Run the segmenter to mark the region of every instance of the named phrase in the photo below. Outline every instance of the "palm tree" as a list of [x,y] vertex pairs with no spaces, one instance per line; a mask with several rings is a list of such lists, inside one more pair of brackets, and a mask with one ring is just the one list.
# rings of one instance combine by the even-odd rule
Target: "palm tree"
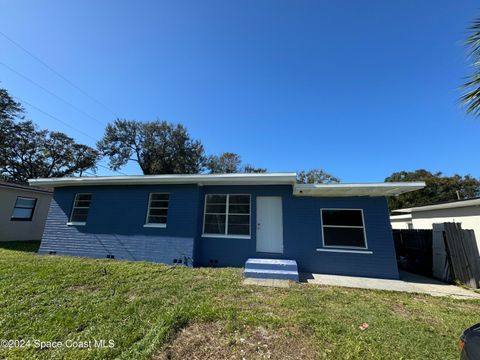
[[470,49],[470,58],[472,62],[473,74],[469,77],[467,82],[462,86],[467,92],[461,96],[460,100],[466,107],[466,112],[472,114],[475,116],[480,117],[480,18],[476,18],[469,30],[471,33],[467,39],[466,44]]

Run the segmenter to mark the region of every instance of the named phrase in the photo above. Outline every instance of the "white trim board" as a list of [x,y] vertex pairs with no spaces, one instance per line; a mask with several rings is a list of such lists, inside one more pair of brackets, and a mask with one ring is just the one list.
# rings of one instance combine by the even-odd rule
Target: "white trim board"
[[361,196],[393,196],[421,189],[425,187],[425,182],[384,182],[382,183],[349,183],[327,184],[295,184],[293,191],[294,196],[327,197],[338,197]]
[[327,252],[346,253],[365,254],[367,255],[372,254],[373,254],[373,251],[369,250],[359,250],[341,249],[337,249],[317,248],[316,251],[321,252]]
[[79,177],[47,178],[29,179],[29,184],[37,186],[55,187],[72,186],[107,185],[124,185],[167,184],[195,184],[200,186],[207,185],[295,185],[296,179],[296,173],[238,173],[234,174],[207,174],[185,175],[144,175],[122,176],[101,176]]

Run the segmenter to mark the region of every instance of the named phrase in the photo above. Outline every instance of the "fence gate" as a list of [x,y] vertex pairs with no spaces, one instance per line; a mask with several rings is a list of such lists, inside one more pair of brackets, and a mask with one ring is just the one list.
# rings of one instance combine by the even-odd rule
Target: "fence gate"
[[408,271],[418,274],[430,277],[432,276],[432,265],[433,261],[432,250],[432,238],[433,230],[399,229],[392,229],[395,246],[397,260],[399,267]]

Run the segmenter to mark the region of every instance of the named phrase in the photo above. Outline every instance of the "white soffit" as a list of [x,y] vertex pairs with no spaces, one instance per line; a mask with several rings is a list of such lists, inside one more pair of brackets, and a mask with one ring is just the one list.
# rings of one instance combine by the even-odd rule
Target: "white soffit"
[[247,174],[215,174],[193,175],[147,175],[125,176],[71,177],[30,179],[28,184],[38,186],[56,187],[77,186],[86,186],[129,185],[145,185],[168,184],[184,184],[211,185],[293,185],[296,180],[296,173],[249,173]]
[[426,183],[422,182],[387,182],[385,183],[359,183],[341,184],[296,184],[294,187],[294,195],[297,196],[324,197],[339,197],[362,196],[369,196],[373,197],[378,196],[394,196],[424,188]]

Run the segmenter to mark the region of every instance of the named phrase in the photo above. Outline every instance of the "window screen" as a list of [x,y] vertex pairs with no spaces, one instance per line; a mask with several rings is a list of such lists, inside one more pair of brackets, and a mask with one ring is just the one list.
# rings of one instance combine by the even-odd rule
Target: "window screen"
[[167,224],[168,211],[169,199],[169,193],[151,193],[149,199],[149,203],[147,219],[147,224]]
[[75,197],[74,203],[71,215],[70,222],[75,223],[86,223],[91,202],[92,194],[85,194],[77,193]]
[[366,242],[362,210],[322,209],[321,211],[323,234],[323,243],[325,247],[359,248],[366,248]]
[[221,235],[233,235],[250,236],[250,195],[236,194],[208,194],[206,197],[204,220],[204,234]]
[[21,197],[17,197],[15,205],[11,216],[11,220],[16,220],[31,221],[33,216],[34,211],[37,199],[33,198]]

